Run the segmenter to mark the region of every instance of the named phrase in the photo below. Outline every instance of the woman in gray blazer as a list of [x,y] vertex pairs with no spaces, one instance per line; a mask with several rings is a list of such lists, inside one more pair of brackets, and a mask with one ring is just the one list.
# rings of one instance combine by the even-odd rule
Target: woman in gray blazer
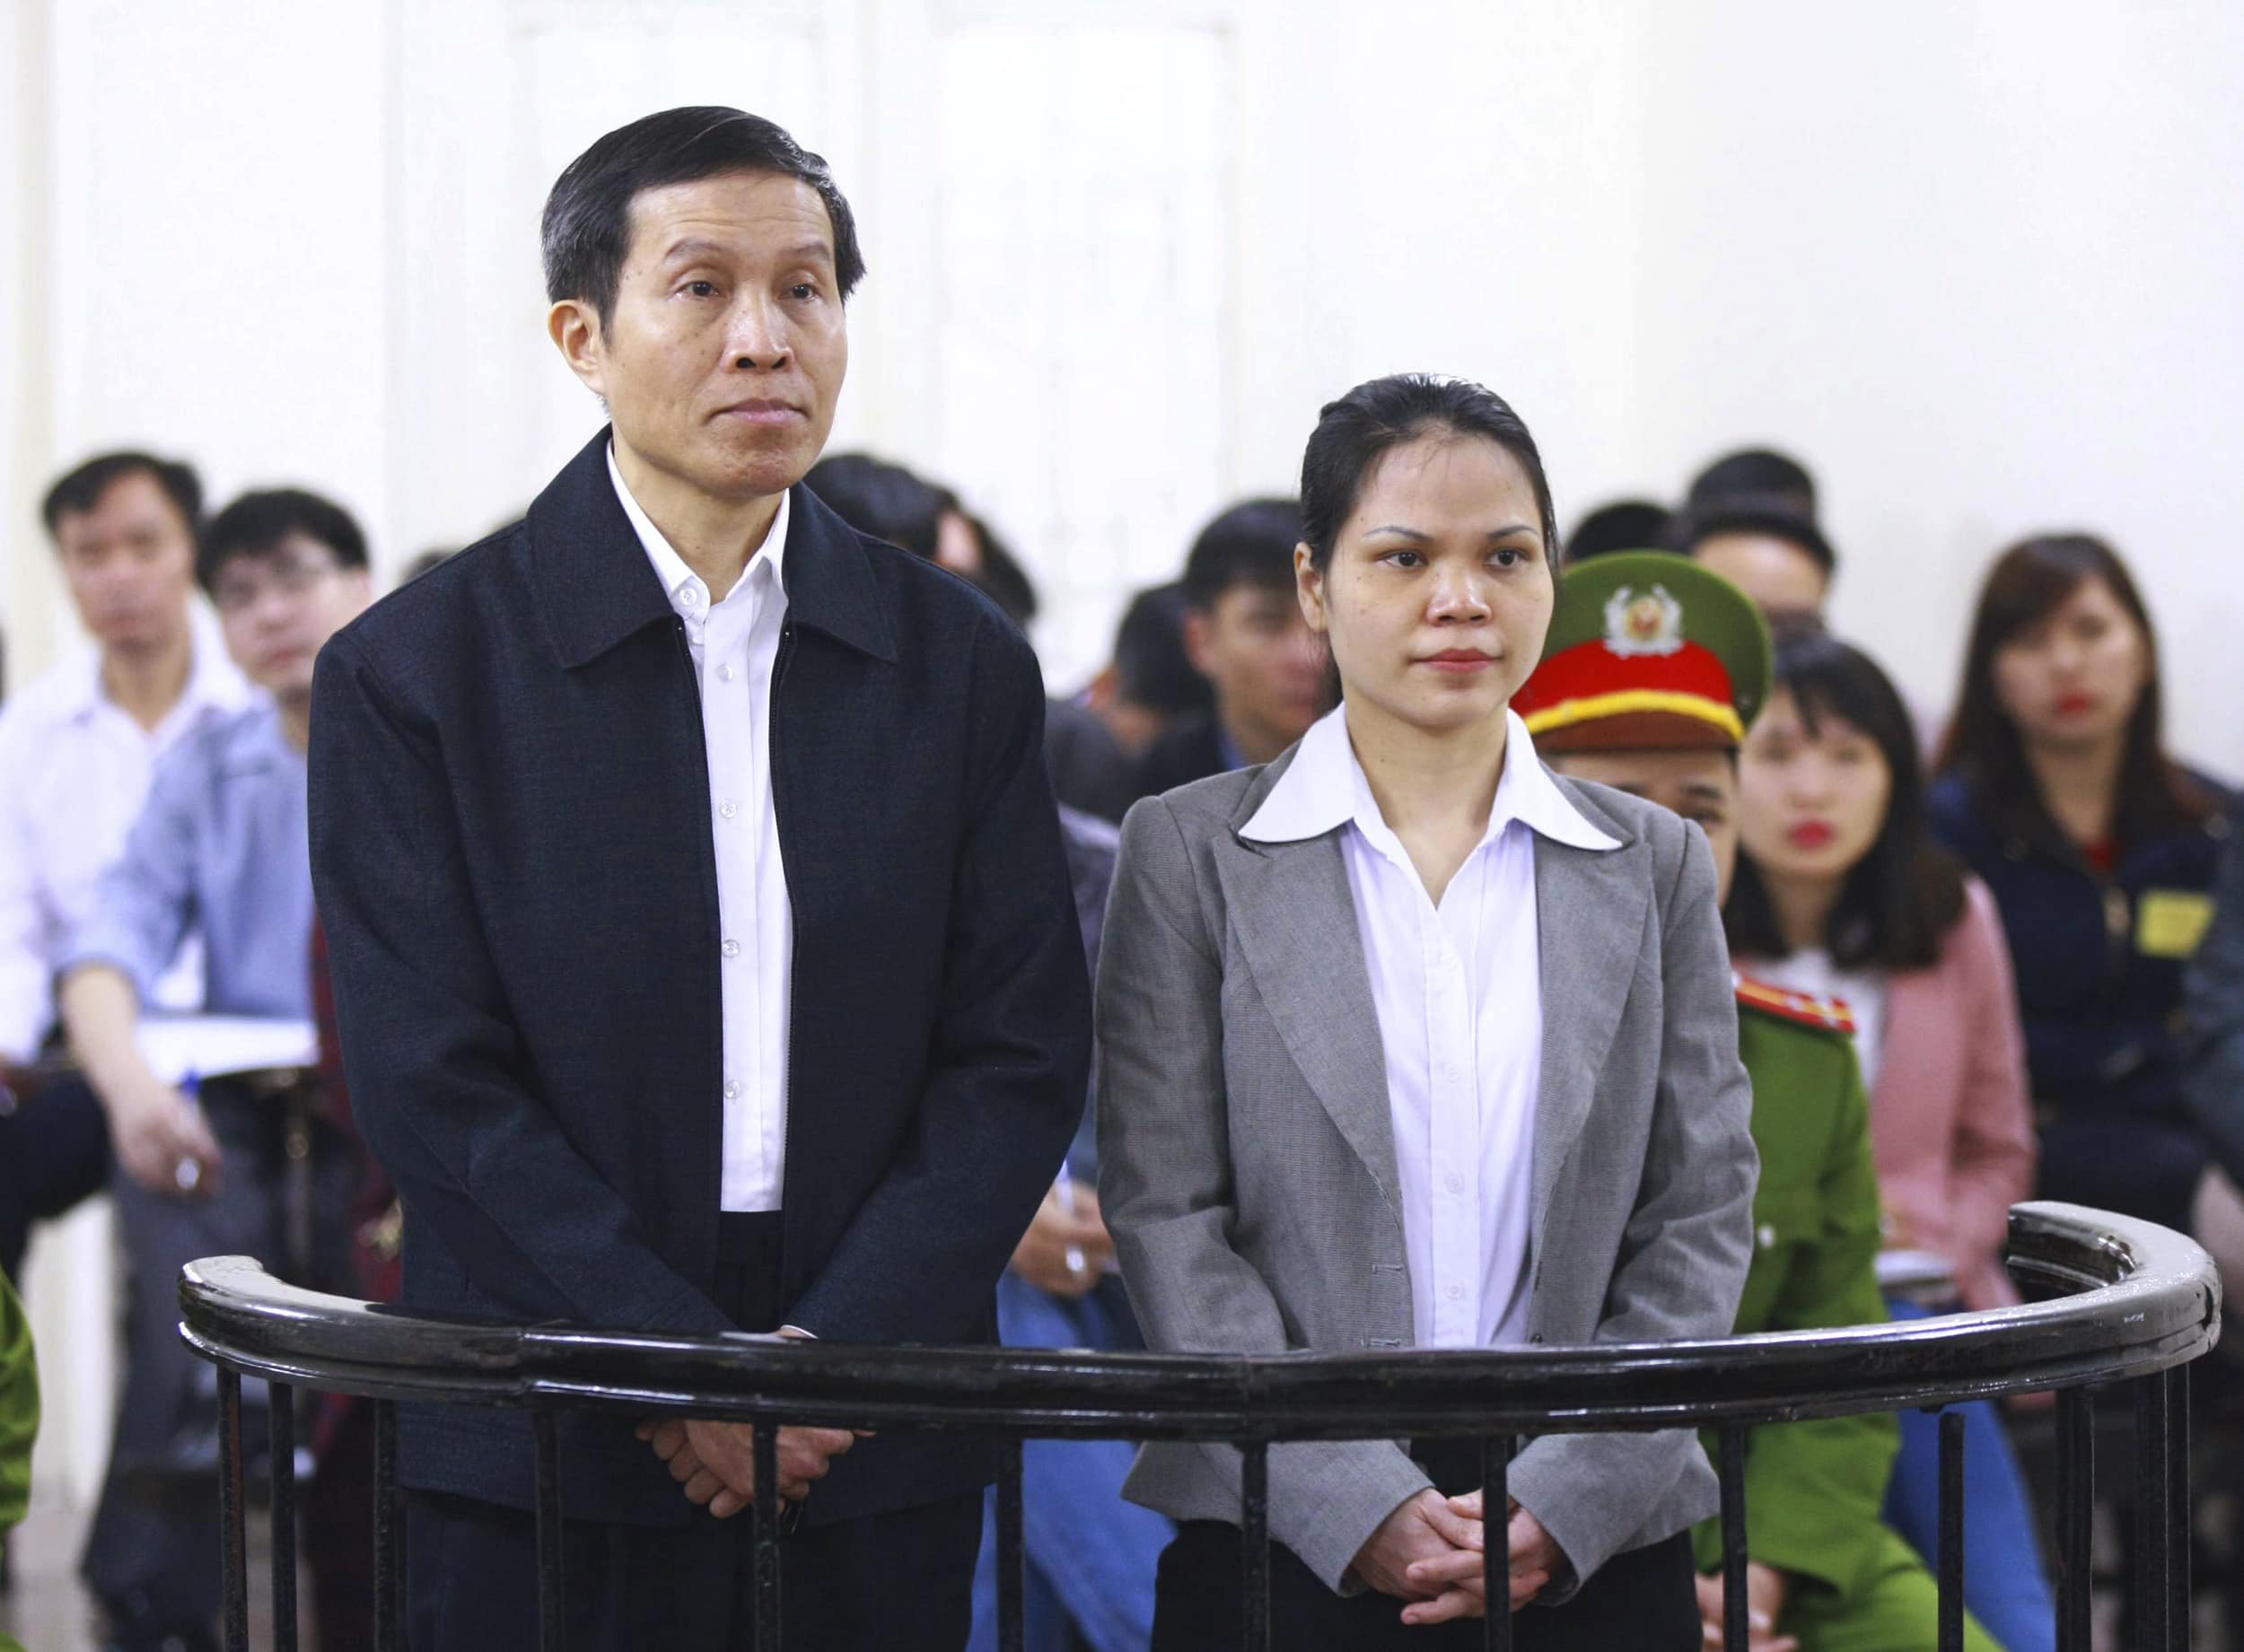
[[[1552,775],[1507,702],[1536,666],[1552,609],[1557,537],[1548,488],[1531,435],[1503,401],[1477,385],[1413,375],[1368,382],[1324,408],[1304,459],[1298,591],[1310,625],[1328,641],[1342,703],[1278,760],[1141,801],[1126,818],[1099,975],[1100,1198],[1148,1342],[1159,1350],[1267,1352],[1650,1341],[1726,1334],[1746,1276],[1756,1159],[1710,853],[1696,828],[1630,796]],[[1478,1645],[1482,1525],[1476,1454],[1457,1441],[1278,1445],[1268,1461],[1276,1644],[1328,1648]],[[1700,1639],[1686,1528],[1717,1508],[1715,1481],[1691,1434],[1538,1436],[1511,1469],[1510,1593],[1521,1648],[1688,1652]],[[1240,1618],[1239,1454],[1229,1445],[1153,1444],[1142,1450],[1126,1494],[1181,1523],[1159,1573],[1155,1652],[1237,1645]]]

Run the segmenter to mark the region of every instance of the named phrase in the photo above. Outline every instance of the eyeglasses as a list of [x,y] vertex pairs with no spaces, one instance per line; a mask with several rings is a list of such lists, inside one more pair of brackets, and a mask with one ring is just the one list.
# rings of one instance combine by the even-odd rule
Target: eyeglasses
[[292,557],[257,561],[253,568],[243,566],[230,570],[212,586],[212,602],[224,614],[238,614],[251,609],[268,590],[292,598],[301,596],[341,570],[332,560]]

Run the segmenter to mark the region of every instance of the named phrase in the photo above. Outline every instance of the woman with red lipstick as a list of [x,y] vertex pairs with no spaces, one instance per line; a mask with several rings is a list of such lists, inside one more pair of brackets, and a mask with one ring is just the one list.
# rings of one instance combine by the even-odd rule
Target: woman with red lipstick
[[1774,691],[1740,751],[1742,857],[1724,915],[1733,953],[1757,979],[1846,1002],[1857,1026],[1856,1053],[1871,1095],[1871,1130],[1881,1190],[1894,1239],[1947,1259],[1966,1307],[1988,1309],[2019,1300],[2001,1262],[2010,1205],[2031,1194],[2035,1150],[2010,958],[1992,896],[1931,837],[1912,721],[1889,678],[1865,654],[1817,630],[1788,635],[1776,649]]
[[2222,788],[2177,764],[2162,750],[2157,646],[2148,613],[2126,567],[2108,545],[2083,534],[2031,538],[2003,553],[1988,574],[1978,600],[1956,715],[1928,798],[1933,829],[1992,890],[2015,958],[2030,1082],[2040,1129],[2042,1195],[2121,1211],[2196,1235],[2234,1281],[2244,1267],[2244,1206],[2226,1176],[2212,1167],[2205,1138],[2185,1104],[2175,1030],[2184,967],[2205,931],[2223,832]]

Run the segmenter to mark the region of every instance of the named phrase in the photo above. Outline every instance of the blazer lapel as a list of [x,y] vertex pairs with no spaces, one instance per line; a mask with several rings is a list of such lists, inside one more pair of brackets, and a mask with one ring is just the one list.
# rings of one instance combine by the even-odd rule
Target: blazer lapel
[[1538,837],[1535,848],[1543,1036],[1538,1101],[1535,1125],[1531,1233],[1535,1254],[1540,1255],[1544,1219],[1556,1184],[1591,1106],[1639,956],[1649,896],[1636,861],[1644,848],[1635,841],[1612,851],[1587,851]]
[[1399,1195],[1382,1046],[1346,870],[1336,835],[1256,845],[1234,838],[1219,843],[1214,859],[1232,924],[1261,997],[1290,1054],[1342,1134],[1371,1173],[1391,1210],[1399,1217]]

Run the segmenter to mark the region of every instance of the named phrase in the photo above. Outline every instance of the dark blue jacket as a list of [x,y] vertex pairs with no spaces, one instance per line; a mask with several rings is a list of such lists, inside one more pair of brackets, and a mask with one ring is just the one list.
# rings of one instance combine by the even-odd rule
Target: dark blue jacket
[[[721,1158],[719,926],[703,726],[685,634],[612,489],[603,431],[513,524],[390,596],[330,642],[319,662],[309,762],[316,896],[330,945],[346,1067],[358,1118],[404,1199],[404,1306],[482,1319],[698,1333],[733,1329],[712,1298]],[[793,919],[783,1271],[785,1318],[828,1341],[940,1344],[994,1341],[994,1286],[1075,1130],[1088,1079],[1089,1001],[1082,944],[1040,746],[1044,696],[1032,651],[995,606],[950,573],[855,531],[804,488],[794,489],[784,572],[790,607],[775,670],[769,744],[775,802]],[[532,1490],[530,1433],[522,1412],[423,1406],[402,1417],[405,1483],[527,1506]],[[690,1507],[624,1416],[564,1420],[564,1504],[578,1518],[681,1524]],[[929,1501],[986,1481],[995,1457],[980,1445],[883,1436],[840,1459],[806,1510],[813,1521]]]
[[2244,1183],[2244,797],[2231,806],[2228,841],[2217,884],[2215,916],[2187,974],[2186,1035],[2188,1045],[2187,1093],[2197,1119],[2231,1178]]
[[2032,839],[2003,833],[1991,824],[1965,775],[1950,774],[1933,782],[1927,798],[1932,830],[1989,887],[1998,905],[2014,963],[2034,1097],[2047,1122],[2098,1116],[2187,1124],[2178,1029],[2185,958],[2158,940],[2146,951],[2145,905],[2163,893],[2199,896],[2213,886],[2225,825],[2217,815],[2204,826],[2177,828],[2127,843],[2108,878],[2050,833]]

